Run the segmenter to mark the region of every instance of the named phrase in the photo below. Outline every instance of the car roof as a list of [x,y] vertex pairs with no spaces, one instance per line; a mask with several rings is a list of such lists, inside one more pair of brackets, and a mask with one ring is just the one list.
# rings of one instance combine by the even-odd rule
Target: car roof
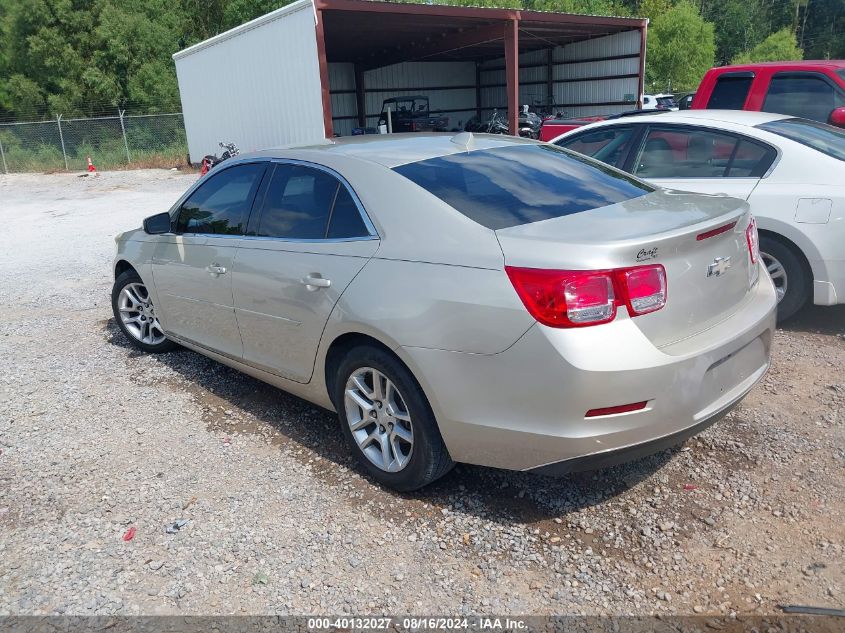
[[530,139],[502,135],[464,133],[415,133],[380,135],[363,135],[335,138],[320,144],[306,146],[273,148],[253,153],[252,155],[276,158],[292,158],[300,151],[306,152],[314,158],[322,154],[363,160],[390,168],[401,165],[459,153],[504,147],[538,143]]
[[[775,120],[779,120],[793,117],[786,115],[763,112],[735,110],[682,110],[678,111],[639,115],[634,119],[638,123],[648,122],[653,119],[662,123],[717,123],[725,122],[737,125],[752,127]],[[613,124],[631,123],[632,119],[628,116],[595,123],[580,129],[590,128]]]

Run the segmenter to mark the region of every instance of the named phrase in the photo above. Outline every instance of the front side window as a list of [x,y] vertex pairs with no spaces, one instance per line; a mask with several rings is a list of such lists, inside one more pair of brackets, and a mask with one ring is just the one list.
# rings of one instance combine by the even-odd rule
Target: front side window
[[479,224],[494,230],[560,217],[629,200],[654,191],[653,187],[612,168],[575,153],[550,145],[535,145],[531,144],[458,153],[398,166],[394,170]]
[[773,121],[758,125],[757,127],[764,130],[792,140],[817,150],[829,156],[845,161],[845,130],[821,123],[804,119],[791,118]]
[[833,109],[845,105],[845,97],[830,83],[823,77],[809,73],[779,73],[772,78],[761,111],[795,116],[822,122],[827,122]]
[[732,135],[698,128],[675,128],[668,126],[657,126],[650,128],[634,164],[635,175],[646,179],[683,178],[760,177],[766,171],[776,155],[774,150],[762,144]]
[[748,94],[755,76],[751,73],[726,73],[719,76],[717,80],[706,107],[708,109],[726,109],[739,110],[743,109]]
[[556,144],[567,149],[586,155],[605,163],[621,168],[629,149],[635,131],[634,127],[613,126],[583,133],[571,138],[560,139]]
[[243,234],[251,207],[265,168],[265,163],[253,163],[229,167],[211,175],[207,181],[198,187],[182,205],[178,214],[176,232],[183,233],[233,235]]
[[368,231],[348,189],[334,176],[322,170],[301,165],[281,164],[276,166],[265,196],[256,234],[263,237],[310,240],[332,238],[338,239],[368,236]]

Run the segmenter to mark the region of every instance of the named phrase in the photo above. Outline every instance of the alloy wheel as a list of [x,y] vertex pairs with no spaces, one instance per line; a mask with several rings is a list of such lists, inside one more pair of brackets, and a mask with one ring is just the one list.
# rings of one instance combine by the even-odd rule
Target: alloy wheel
[[776,291],[777,302],[780,303],[783,299],[787,291],[787,286],[788,280],[786,270],[782,263],[770,254],[761,251],[761,258],[774,284]]
[[390,379],[381,372],[371,367],[363,367],[354,371],[347,381],[344,392],[344,402],[347,420],[353,438],[362,452],[373,465],[386,472],[398,472],[404,469],[410,461],[414,440],[412,420],[402,395]]
[[164,341],[166,337],[155,314],[155,309],[145,285],[140,283],[129,283],[121,289],[118,298],[118,309],[121,320],[126,329],[136,340],[149,345],[156,345]]

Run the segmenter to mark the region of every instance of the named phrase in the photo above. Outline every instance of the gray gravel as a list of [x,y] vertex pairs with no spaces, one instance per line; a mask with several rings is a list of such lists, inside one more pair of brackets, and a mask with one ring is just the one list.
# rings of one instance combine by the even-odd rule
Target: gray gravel
[[110,319],[112,235],[169,206],[196,176],[153,170],[81,178],[71,174],[0,176],[0,591],[0,614],[476,613],[773,613],[780,602],[843,607],[845,532],[845,309],[808,309],[776,336],[775,365],[765,380],[726,420],[678,449],[622,467],[555,480],[463,465],[420,494],[402,495],[383,490],[355,471],[332,415],[189,351],[149,357],[130,348]]

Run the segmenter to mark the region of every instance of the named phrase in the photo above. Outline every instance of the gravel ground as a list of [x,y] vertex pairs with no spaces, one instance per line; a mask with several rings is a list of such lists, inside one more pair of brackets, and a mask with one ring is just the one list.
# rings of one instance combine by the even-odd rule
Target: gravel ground
[[[358,474],[349,458],[333,415],[189,351],[149,357],[130,348],[112,321],[109,300],[114,234],[169,206],[196,176],[155,170],[105,173],[85,179],[72,174],[0,176],[0,550],[0,614],[230,614],[371,613],[770,614],[783,602],[844,608],[845,488],[845,307],[807,310],[776,335],[773,370],[730,417],[678,449],[622,467],[555,480],[464,465],[423,492],[407,496],[382,489]],[[187,523],[167,534],[165,528],[180,519]]]

